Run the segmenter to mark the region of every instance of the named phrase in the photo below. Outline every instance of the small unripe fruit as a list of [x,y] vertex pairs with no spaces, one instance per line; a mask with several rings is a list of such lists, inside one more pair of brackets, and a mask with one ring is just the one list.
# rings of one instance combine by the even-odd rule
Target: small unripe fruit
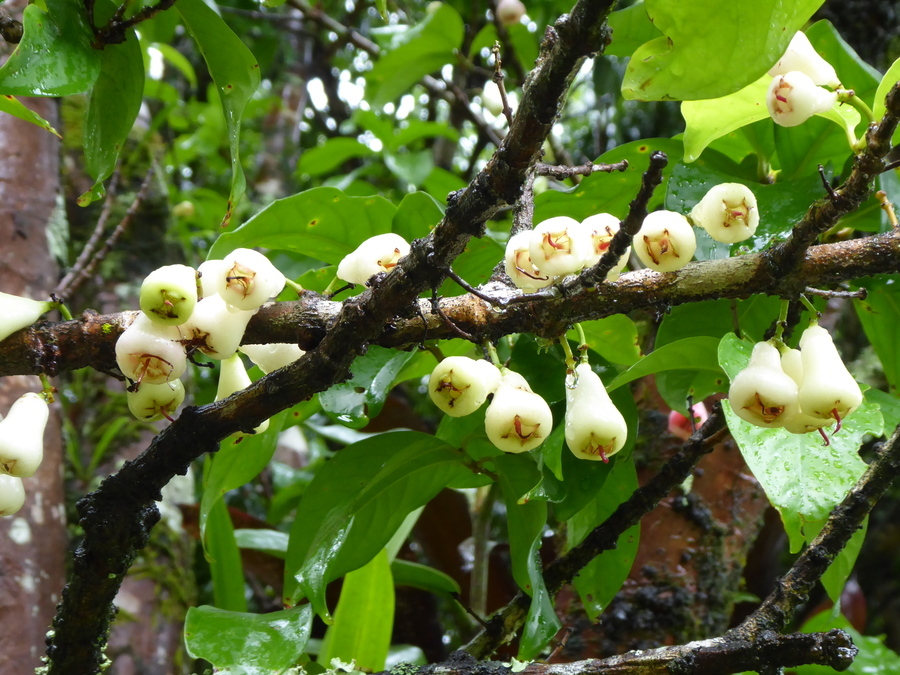
[[278,294],[285,286],[285,277],[264,255],[251,249],[240,248],[233,251],[224,258],[225,274],[217,276],[217,291],[230,306],[240,310],[256,310],[271,297]]
[[184,323],[190,316],[197,302],[197,271],[185,265],[176,264],[161,267],[150,273],[143,281],[140,293],[140,308],[149,319],[158,324],[175,326]]
[[529,253],[534,266],[546,274],[560,276],[572,274],[581,270],[590,256],[592,247],[589,231],[580,222],[565,216],[558,216],[541,222],[532,231],[529,240]]
[[45,301],[36,301],[31,299],[0,292],[0,334],[0,342],[13,333],[32,324],[38,320],[40,316],[52,308],[52,303]]
[[488,438],[495,447],[507,453],[520,453],[538,447],[550,433],[552,429],[552,414],[545,400],[537,394],[520,388],[523,379],[515,373],[515,378],[508,377],[505,372],[485,415],[485,428]]
[[248,323],[256,311],[232,310],[218,293],[199,300],[190,319],[181,327],[187,340],[200,351],[211,358],[220,360],[228,358],[236,352]]
[[526,293],[531,293],[550,285],[556,280],[556,276],[543,273],[533,264],[529,250],[532,231],[523,231],[511,237],[507,243],[504,261],[505,271],[515,285]]
[[489,394],[495,391],[501,379],[500,371],[495,365],[483,360],[474,360],[467,357],[458,356],[444,358],[434,369],[429,380],[428,391],[433,402],[445,413],[454,417],[465,416],[477,410],[484,402]]
[[18,477],[0,473],[0,516],[9,516],[14,514],[20,510],[24,503],[25,499],[25,492],[22,479]]
[[714,240],[725,243],[735,243],[746,240],[754,234],[759,222],[759,214],[755,196],[749,188],[740,183],[724,183],[715,186],[709,190],[699,203],[694,206],[690,216],[694,224],[705,229]]
[[[592,246],[590,255],[585,262],[585,268],[590,268],[597,264],[609,248],[611,240],[620,228],[620,220],[610,213],[601,213],[590,216],[581,223],[590,233]],[[627,264],[631,248],[629,247],[619,259],[616,264],[607,274],[607,280],[615,281]]]
[[186,370],[186,353],[180,342],[181,334],[178,327],[156,324],[143,313],[139,313],[135,319],[118,338],[115,349],[117,364],[124,375],[135,382],[138,388],[142,383],[159,384],[179,378]]
[[387,273],[393,271],[400,259],[408,254],[410,250],[410,246],[403,237],[394,233],[387,233],[372,237],[363,242],[357,249],[343,259],[338,266],[337,277],[353,284],[364,285],[374,275],[382,272]]
[[817,85],[826,85],[835,89],[839,88],[841,84],[833,66],[829,63],[816,52],[806,35],[798,31],[792,39],[785,53],[767,73],[772,76],[783,75],[793,71],[800,71],[806,75]]
[[238,349],[249,356],[252,362],[260,368],[266,374],[290,364],[302,357],[305,353],[298,345],[289,343],[274,343],[265,345],[243,345]]
[[136,391],[126,391],[126,398],[130,412],[138,419],[147,422],[165,418],[173,422],[173,415],[185,398],[184,386],[179,378],[170,382],[156,385],[144,384]]
[[636,254],[643,264],[657,272],[668,272],[680,269],[690,262],[696,249],[696,239],[693,229],[685,217],[675,212],[662,210],[648,214],[633,241]]
[[[247,373],[240,355],[236,354],[221,361],[217,391],[215,400],[218,401],[226,398],[237,392],[249,387],[252,383]],[[254,433],[263,433],[269,427],[269,420],[267,419],[254,429]],[[244,432],[238,432],[236,436],[245,436]]]
[[733,379],[729,391],[728,398],[734,413],[743,419],[757,426],[769,428],[783,427],[785,421],[794,415],[799,410],[797,384],[782,370],[780,356],[777,348],[768,342],[760,342],[754,346],[748,366]]
[[799,343],[803,368],[803,379],[799,392],[799,404],[803,413],[824,420],[836,420],[838,425],[862,403],[863,397],[859,386],[844,365],[828,331],[816,324],[806,329],[802,335]]
[[496,15],[498,20],[504,25],[509,26],[519,23],[526,10],[525,5],[519,0],[498,0],[496,7]]
[[802,72],[794,71],[774,77],[767,93],[766,102],[771,117],[779,126],[790,127],[800,125],[815,114],[827,111],[837,102],[837,94],[815,85],[811,79]]
[[43,435],[49,415],[49,407],[44,397],[39,394],[30,392],[20,396],[11,407],[8,414],[0,423],[0,467],[6,473],[20,478],[32,476],[37,470],[43,458]]
[[567,445],[577,458],[608,462],[608,458],[623,448],[627,439],[627,426],[624,418],[611,400],[600,378],[587,363],[581,363],[575,369],[576,380],[572,388],[566,387],[565,434]]

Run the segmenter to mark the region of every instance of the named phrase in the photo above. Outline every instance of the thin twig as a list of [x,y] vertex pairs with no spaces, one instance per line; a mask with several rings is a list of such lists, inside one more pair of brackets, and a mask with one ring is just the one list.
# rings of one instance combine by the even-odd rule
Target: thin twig
[[94,31],[95,37],[93,45],[97,47],[113,44],[120,44],[126,40],[128,30],[140,23],[151,19],[161,12],[170,9],[174,4],[176,0],[159,0],[155,5],[145,6],[128,19],[122,19],[128,6],[125,2],[117,8],[116,12],[106,25]]
[[868,292],[866,288],[861,288],[855,291],[848,291],[834,290],[818,289],[810,287],[806,287],[803,292],[808,295],[813,295],[828,298],[843,298],[858,299],[862,300],[866,298]]
[[550,176],[560,180],[572,179],[576,176],[587,176],[599,172],[611,173],[615,171],[623,172],[628,168],[629,164],[627,160],[622,161],[610,164],[596,164],[589,162],[579,166],[554,165],[543,163],[538,163],[535,167],[535,173],[539,176]]
[[502,62],[500,54],[500,43],[496,42],[492,49],[492,53],[494,57],[494,71],[492,80],[498,88],[501,97],[502,107],[502,112],[506,119],[509,126],[511,127],[513,123],[513,112],[511,108],[505,87],[502,69]]

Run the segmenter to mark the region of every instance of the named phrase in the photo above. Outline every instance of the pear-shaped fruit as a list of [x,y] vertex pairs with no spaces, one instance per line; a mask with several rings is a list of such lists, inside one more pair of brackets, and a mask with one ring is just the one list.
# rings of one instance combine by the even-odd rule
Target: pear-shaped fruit
[[17,477],[29,477],[35,473],[43,459],[43,435],[49,415],[49,407],[44,397],[36,393],[29,392],[21,396],[11,407],[8,414],[0,423],[0,467],[4,472]]
[[733,411],[741,418],[757,426],[769,428],[779,428],[798,411],[798,392],[796,383],[782,369],[780,356],[777,347],[767,342],[760,342],[754,346],[748,366],[735,377],[731,384],[728,397]]
[[805,34],[798,31],[793,37],[785,53],[767,73],[772,76],[782,75],[794,71],[800,71],[806,75],[817,85],[826,85],[835,89],[842,86],[833,66],[818,54]]
[[[800,434],[811,432],[828,426],[834,423],[833,419],[822,419],[808,415],[798,408],[797,412],[784,421],[784,428],[791,433]],[[794,380],[798,387],[798,395],[803,382],[803,369],[801,352],[796,349],[788,349],[782,353],[781,358],[783,371]]]
[[496,448],[509,453],[520,453],[538,447],[550,433],[552,429],[552,414],[545,400],[539,395],[521,388],[522,376],[509,377],[506,370],[485,415],[485,428],[488,438]]
[[386,233],[369,238],[350,254],[344,257],[338,266],[337,277],[353,284],[365,285],[369,278],[378,273],[390,273],[396,266],[400,259],[408,254],[410,250],[410,244],[401,236],[394,233]]
[[694,224],[705,229],[714,240],[725,243],[735,243],[746,240],[754,234],[760,221],[756,197],[747,186],[737,183],[724,183],[715,186],[709,190],[699,203],[694,206],[690,216]]
[[186,353],[180,342],[181,334],[178,327],[156,324],[142,311],[119,337],[115,346],[117,364],[124,375],[134,381],[138,388],[142,383],[159,384],[179,378],[186,370]]
[[142,312],[154,322],[164,325],[180,325],[189,318],[197,302],[197,271],[185,265],[176,264],[161,267],[150,273],[142,283],[139,302]]
[[828,331],[820,326],[814,325],[806,329],[802,335],[799,343],[803,368],[803,379],[799,392],[799,404],[802,412],[815,418],[837,421],[838,425],[862,403],[863,397],[859,386],[844,365]]
[[126,398],[130,412],[138,419],[146,422],[158,420],[164,417],[170,421],[174,421],[173,416],[178,407],[183,401],[185,397],[184,387],[180,379],[175,380],[161,384],[144,384],[136,391],[126,391]]
[[256,310],[270,298],[279,293],[285,285],[285,277],[263,254],[251,249],[239,248],[228,254],[224,259],[225,276],[217,275],[217,290],[227,304],[237,309],[247,311]]
[[581,363],[575,369],[576,379],[572,388],[566,388],[565,436],[567,444],[575,456],[584,459],[608,462],[609,457],[621,450],[627,439],[627,426],[624,418],[612,402],[600,378],[587,363]]
[[16,476],[0,473],[0,516],[9,516],[14,514],[19,511],[24,504],[25,498],[25,492],[22,479]]
[[567,216],[559,216],[542,221],[532,230],[529,240],[529,253],[533,264],[536,268],[549,275],[563,276],[576,273],[583,268],[592,251],[592,244],[589,230],[578,221]]
[[235,353],[242,339],[246,327],[256,310],[235,310],[230,308],[220,294],[214,294],[199,301],[191,317],[181,328],[186,339],[200,351],[211,358],[221,360],[229,357]]
[[504,261],[505,271],[515,285],[526,293],[531,293],[551,285],[558,277],[544,273],[534,265],[529,250],[532,231],[523,231],[511,237],[507,243]]
[[[594,267],[609,248],[611,240],[620,228],[620,220],[610,213],[600,213],[588,217],[581,223],[590,233],[592,246],[591,253],[585,262],[585,268]],[[607,274],[607,280],[615,281],[627,264],[631,246],[619,259],[616,264]]]
[[0,342],[13,333],[32,324],[38,320],[40,316],[52,308],[52,303],[47,301],[37,301],[27,298],[0,292]]
[[[230,357],[222,360],[221,365],[216,396],[216,401],[224,399],[239,391],[249,387],[252,383],[241,358],[239,354],[235,354]],[[269,420],[267,419],[254,429],[254,433],[263,433],[269,427]],[[243,432],[238,432],[236,436],[244,436]]]
[[429,380],[428,391],[433,402],[445,413],[454,417],[465,416],[477,410],[484,402],[489,394],[495,391],[501,379],[500,369],[487,361],[460,356],[444,358],[434,369]]
[[648,214],[633,241],[635,252],[644,265],[658,272],[668,272],[680,269],[690,262],[696,249],[696,238],[692,227],[685,217],[678,213],[662,210]]
[[826,112],[837,103],[837,93],[818,86],[805,74],[797,70],[774,77],[767,93],[766,102],[770,115],[777,125],[788,127],[798,126],[815,114]]
[[290,343],[273,343],[262,345],[243,345],[238,349],[244,353],[266,374],[290,364],[302,357],[305,353],[298,345]]

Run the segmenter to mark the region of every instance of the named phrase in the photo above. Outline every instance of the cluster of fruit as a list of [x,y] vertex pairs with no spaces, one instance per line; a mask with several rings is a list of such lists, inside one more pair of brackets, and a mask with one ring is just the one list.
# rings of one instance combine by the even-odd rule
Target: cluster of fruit
[[773,78],[767,93],[766,102],[770,115],[777,124],[787,127],[800,125],[815,114],[825,112],[834,106],[838,99],[838,93],[818,85],[825,85],[837,90],[842,86],[834,68],[817,53],[804,33],[796,32],[785,54],[767,73]]
[[410,244],[401,236],[394,233],[386,233],[371,237],[358,246],[354,251],[343,258],[337,267],[337,277],[352,284],[365,285],[369,278],[380,273],[389,273],[395,268],[399,260],[410,252]]
[[[429,378],[428,391],[433,402],[449,416],[460,417],[473,413],[493,394],[485,414],[485,432],[492,444],[505,453],[521,453],[538,447],[550,433],[553,425],[552,413],[546,401],[532,390],[525,378],[508,368],[500,368],[487,361],[458,356],[442,359]],[[627,428],[624,418],[611,401],[601,380],[587,362],[582,362],[570,372],[566,392],[565,436],[570,450],[579,458],[605,461],[623,447],[627,439]]]
[[800,349],[790,349],[777,340],[758,343],[754,346],[748,366],[733,379],[729,392],[729,402],[735,414],[754,425],[769,428],[784,428],[790,432],[800,434],[818,430],[828,444],[823,429],[837,423],[836,432],[840,429],[841,422],[861,404],[863,397],[860,388],[843,363],[828,331],[817,325],[812,325],[803,332],[799,343]]
[[[217,399],[226,397],[251,383],[237,352],[248,322],[262,304],[281,291],[286,282],[284,275],[261,253],[248,249],[236,249],[224,259],[206,261],[196,270],[183,264],[160,267],[145,278],[140,291],[140,313],[116,341],[116,360],[121,371],[132,383],[127,392],[129,409],[138,419],[149,421],[165,417],[171,420],[171,415],[184,399],[184,389],[180,379],[186,368],[188,351],[197,351],[222,362]],[[302,351],[295,345],[243,346],[243,351],[264,370],[280,366],[302,356]]]
[[15,514],[24,505],[25,493],[22,478],[34,475],[43,459],[43,435],[49,415],[49,407],[43,395],[30,392],[21,396],[11,407],[6,417],[0,420],[0,517]]

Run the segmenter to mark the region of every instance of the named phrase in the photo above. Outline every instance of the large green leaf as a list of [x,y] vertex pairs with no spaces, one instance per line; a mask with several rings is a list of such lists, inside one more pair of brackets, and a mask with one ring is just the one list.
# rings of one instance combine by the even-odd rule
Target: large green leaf
[[227,508],[223,500],[218,500],[212,505],[207,514],[206,523],[205,549],[212,579],[214,601],[217,607],[228,611],[243,612],[247,611],[247,603],[244,591],[244,580],[242,563],[234,534],[233,525]]
[[314,177],[329,173],[337,169],[347,161],[355,158],[368,156],[375,154],[373,150],[354,138],[342,137],[327,139],[322,145],[304,151],[297,165],[297,174],[307,174]]
[[344,579],[339,600],[334,615],[334,624],[329,627],[318,659],[319,663],[327,666],[334,657],[346,662],[355,660],[357,669],[365,669],[367,673],[383,671],[391,642],[394,614],[394,586],[387,551],[383,549],[375,557],[362,567],[347,574]]
[[525,457],[516,455],[506,455],[495,460],[498,471],[500,487],[506,504],[508,531],[513,575],[519,587],[533,598],[527,614],[519,650],[519,658],[526,660],[534,658],[561,627],[545,584],[539,551],[547,515],[547,504],[543,501],[532,500],[519,504],[519,498],[532,487],[540,477],[535,467],[532,473],[519,471]]
[[[639,522],[621,534],[614,549],[601,553],[579,572],[573,583],[578,591],[590,620],[595,621],[619,590],[628,576],[637,553],[640,534]],[[603,488],[588,505],[567,521],[567,547],[571,548],[581,542],[593,530],[607,520],[619,505],[630,497],[638,486],[636,470],[633,459],[629,457],[617,460]]]
[[180,0],[175,5],[204,58],[219,95],[225,118],[231,152],[232,182],[227,209],[222,223],[223,227],[228,225],[237,203],[242,197],[246,188],[246,181],[240,161],[239,148],[241,118],[247,104],[260,85],[260,66],[251,52],[218,14],[202,0]]
[[379,196],[352,197],[335,188],[319,187],[273,202],[236,229],[222,234],[212,246],[208,255],[209,259],[222,258],[236,248],[257,246],[298,252],[331,264],[337,264],[367,238],[390,231],[392,217],[396,209],[389,201]]
[[391,230],[395,233],[401,235],[408,241],[427,236],[433,227],[439,223],[443,217],[444,207],[426,192],[413,192],[404,196],[393,217]]
[[356,358],[351,367],[352,375],[351,379],[334,385],[327,390],[319,394],[319,401],[324,411],[335,421],[352,428],[362,428],[380,412],[386,397],[399,373],[410,359],[414,356],[414,352],[398,351],[377,346],[370,346],[365,354]]
[[372,105],[380,107],[395,100],[423,77],[456,60],[456,51],[462,43],[464,31],[463,22],[457,11],[445,3],[428,13],[423,22],[407,31],[405,43],[383,53],[367,76],[368,88],[367,97]]
[[[885,637],[865,636],[856,631],[844,615],[834,616],[831,608],[823,610],[806,621],[800,630],[805,633],[827,632],[833,629],[840,629],[846,631],[852,639],[854,645],[859,651],[845,672],[854,675],[897,675],[900,671],[900,655],[885,645]],[[799,675],[834,675],[837,671],[827,666],[817,665],[803,665],[791,669]]]
[[40,127],[59,137],[61,136],[57,130],[39,115],[28,108],[13,96],[8,94],[0,95],[0,111],[14,116],[25,121]]
[[367,563],[388,541],[410,512],[426,503],[449,482],[468,472],[464,464],[464,455],[434,436],[410,431],[404,431],[375,436],[344,448],[320,469],[305,493],[292,528],[286,563],[285,596],[287,602],[296,603],[302,596],[309,598],[315,609],[326,621],[331,621],[324,595],[326,583]]
[[425,590],[440,595],[448,596],[462,592],[459,585],[451,576],[440,571],[422,564],[396,559],[391,564],[391,571],[395,585],[403,585]]
[[865,300],[858,300],[854,302],[855,309],[868,339],[882,363],[883,371],[892,391],[896,393],[900,384],[900,287],[895,276],[884,276],[859,281],[859,286],[865,288],[868,294]]
[[873,98],[872,107],[876,120],[880,121],[884,114],[886,109],[885,104],[885,99],[890,90],[900,81],[900,58],[898,58],[891,66],[881,79]]
[[698,336],[683,339],[664,345],[641,359],[607,385],[607,390],[611,392],[629,382],[654,373],[673,370],[702,370],[718,373],[722,372],[716,355],[719,340],[713,337]]
[[[590,348],[611,363],[632,366],[641,356],[640,344],[636,325],[629,317],[623,314],[616,314],[602,319],[582,322],[581,326],[584,332],[586,341]],[[573,329],[568,332],[567,337],[571,340],[578,341],[578,332]]]
[[612,31],[612,42],[604,51],[604,55],[623,57],[630,57],[640,46],[661,36],[660,31],[649,18],[644,2],[641,0],[624,9],[611,12],[608,18],[608,23]]
[[622,94],[626,99],[651,100],[694,100],[715,98],[735,92],[759,77],[781,57],[793,36],[821,4],[823,0],[804,0],[788,3],[777,0],[697,0],[687,3],[676,0],[646,0],[645,7],[651,21],[664,35],[647,42],[637,49],[630,59],[622,86]]
[[703,335],[718,338],[734,330],[736,321],[742,333],[756,340],[761,340],[765,331],[778,316],[780,299],[770,296],[756,295],[744,300],[735,301],[727,300],[712,300],[686,304],[673,307],[663,320],[657,332],[655,343],[658,348],[681,339]]
[[[100,58],[100,71],[89,97],[84,122],[84,144],[85,160],[88,172],[96,180],[91,189],[80,197],[78,203],[84,205],[104,196],[103,181],[111,175],[128,136],[140,110],[144,87],[144,67],[141,49],[133,30],[128,30],[126,41],[122,44],[108,45],[102,50]],[[104,14],[113,15],[116,5],[109,0],[95,4],[96,11],[102,7],[106,10]]]
[[23,12],[23,37],[13,53],[0,69],[0,94],[31,96],[61,96],[85,92],[92,87],[100,71],[100,53],[92,48],[93,34],[88,22],[84,4],[70,0],[46,0],[44,4],[47,11],[37,4],[29,4]]
[[257,614],[226,611],[209,606],[189,607],[185,622],[184,634],[187,651],[192,658],[202,658],[211,663],[219,674],[238,675],[269,675],[282,672],[296,663],[303,653],[309,638],[312,619],[311,607],[306,606],[263,614]]

